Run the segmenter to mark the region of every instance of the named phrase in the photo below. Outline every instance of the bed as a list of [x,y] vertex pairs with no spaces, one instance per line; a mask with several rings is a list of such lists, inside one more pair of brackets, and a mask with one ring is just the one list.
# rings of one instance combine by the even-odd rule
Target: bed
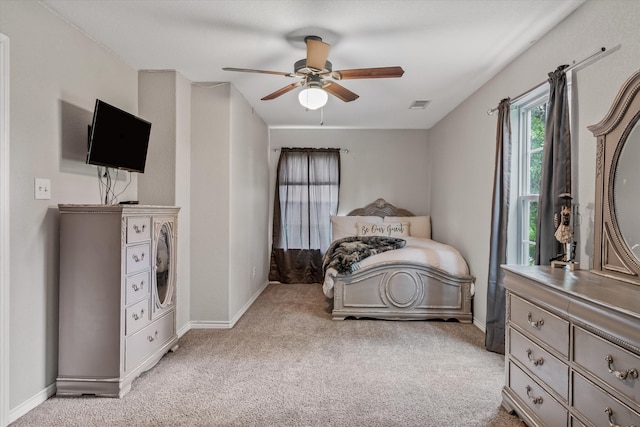
[[[455,319],[463,323],[470,323],[472,319],[472,302],[475,278],[469,274],[468,265],[458,251],[453,247],[431,240],[430,220],[429,216],[417,216],[405,209],[399,208],[381,198],[364,207],[353,210],[345,216],[331,216],[332,243],[325,257],[325,267],[323,289],[325,296],[333,301],[332,314],[333,320],[343,320],[348,317],[385,319],[392,320]],[[333,247],[360,241],[360,237],[371,233],[388,237],[387,242],[403,241],[403,247],[374,254],[353,263],[349,271],[341,272],[329,260]]]

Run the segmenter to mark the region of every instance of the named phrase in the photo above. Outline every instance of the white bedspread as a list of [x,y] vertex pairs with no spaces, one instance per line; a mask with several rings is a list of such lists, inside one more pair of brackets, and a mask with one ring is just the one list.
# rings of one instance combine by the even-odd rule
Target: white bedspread
[[[362,260],[358,266],[358,270],[362,270],[373,266],[380,263],[404,261],[413,262],[429,265],[444,271],[453,275],[468,275],[469,271],[467,263],[458,251],[451,246],[428,239],[413,237],[403,237],[407,243],[404,248],[392,250],[371,256]],[[338,274],[336,270],[331,268],[326,271],[323,287],[324,294],[329,298],[333,298],[333,289],[335,277]]]

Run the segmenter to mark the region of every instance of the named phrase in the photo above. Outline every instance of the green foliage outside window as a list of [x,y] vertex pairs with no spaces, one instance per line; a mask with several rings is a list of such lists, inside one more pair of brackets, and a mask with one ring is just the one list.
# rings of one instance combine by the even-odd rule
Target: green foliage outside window
[[[529,110],[529,134],[528,177],[528,190],[530,195],[538,195],[540,190],[542,161],[543,154],[542,149],[544,143],[546,111],[547,103],[544,103]],[[535,251],[535,244],[537,232],[538,208],[538,203],[533,201],[528,204],[528,230],[527,237],[529,241],[527,255],[528,264],[532,265],[534,263]]]
[[541,174],[542,156],[542,148],[544,144],[546,107],[546,103],[536,107],[530,111],[530,144],[529,151],[531,152],[529,164],[529,168],[530,194],[539,194]]
[[542,148],[544,143],[545,127],[545,121],[547,104],[545,103],[539,106],[538,106],[531,110],[531,149]]

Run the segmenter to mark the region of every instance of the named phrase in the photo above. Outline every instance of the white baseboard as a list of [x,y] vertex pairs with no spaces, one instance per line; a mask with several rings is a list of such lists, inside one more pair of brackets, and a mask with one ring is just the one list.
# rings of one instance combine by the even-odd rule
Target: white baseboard
[[15,408],[11,409],[9,413],[9,424],[17,420],[24,415],[44,402],[50,397],[56,393],[56,385],[57,384],[53,383],[40,392],[25,401]]
[[270,282],[266,282],[248,301],[231,320],[227,321],[191,321],[183,334],[187,332],[190,329],[232,329],[238,321],[267,287]]
[[189,325],[189,330],[194,329],[231,329],[233,326],[230,321],[192,321]]
[[481,323],[476,319],[474,317],[473,322],[473,324],[479,329],[483,332],[486,333],[486,325],[482,323]]
[[188,321],[186,325],[185,325],[181,328],[177,330],[177,334],[179,338],[181,337],[192,328],[190,328],[190,324]]

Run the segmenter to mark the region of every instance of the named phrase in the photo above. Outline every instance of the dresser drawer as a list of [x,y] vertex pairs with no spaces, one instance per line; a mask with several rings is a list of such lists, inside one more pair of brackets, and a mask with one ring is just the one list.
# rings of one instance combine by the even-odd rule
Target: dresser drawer
[[571,421],[570,426],[573,427],[588,427],[585,425],[581,422],[575,418],[573,417],[571,417]]
[[150,323],[149,299],[144,299],[137,303],[130,306],[125,309],[125,334],[130,335],[134,333]]
[[592,423],[597,426],[606,426],[610,425],[629,426],[633,425],[640,426],[640,415],[606,393],[600,388],[576,373],[573,374],[573,407]]
[[510,346],[509,351],[511,357],[515,359],[529,371],[540,379],[542,382],[547,384],[568,403],[569,366],[564,363],[531,341],[514,329],[508,328]]
[[511,389],[532,412],[536,414],[545,426],[566,426],[568,422],[568,410],[557,401],[515,364],[509,361],[509,373],[508,384]]
[[573,358],[575,363],[581,366],[587,371],[604,382],[623,395],[636,402],[640,402],[640,361],[640,357],[577,326],[574,329],[574,347]]
[[150,264],[151,255],[150,250],[150,243],[126,247],[125,255],[126,257],[126,274],[131,274],[149,268]]
[[149,296],[151,286],[149,270],[135,275],[126,277],[125,282],[125,297],[126,295],[125,304],[128,305]]
[[568,357],[569,329],[569,322],[512,294],[510,294],[510,321],[532,336],[551,346],[566,357]]
[[148,357],[174,336],[174,316],[175,312],[172,312],[167,315],[148,325],[143,329],[131,336],[126,338],[125,345],[125,372],[137,367]]
[[151,233],[150,230],[150,224],[151,222],[150,217],[127,217],[126,221],[127,225],[126,242],[129,243],[133,243],[150,240]]

